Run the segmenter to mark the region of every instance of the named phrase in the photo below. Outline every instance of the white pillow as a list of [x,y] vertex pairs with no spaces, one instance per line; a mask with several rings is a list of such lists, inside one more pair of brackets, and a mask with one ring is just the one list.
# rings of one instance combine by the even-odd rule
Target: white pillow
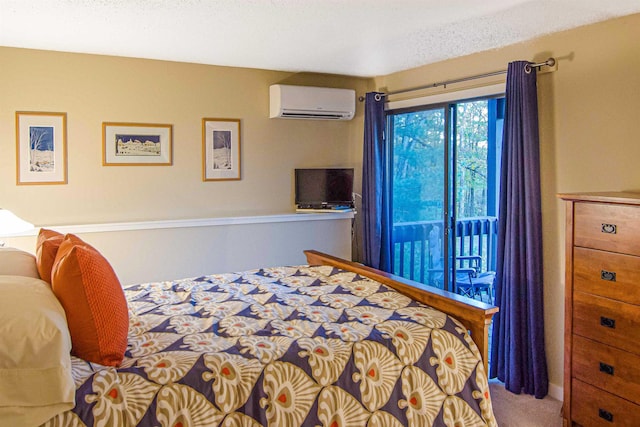
[[18,249],[6,247],[0,247],[0,275],[7,275],[24,276],[36,278],[40,278],[37,268],[36,259],[34,255]]
[[73,408],[75,403],[75,387],[71,372],[71,341],[64,310],[47,283],[39,279],[21,276],[1,275],[0,280],[0,419],[3,425],[36,426],[41,424],[57,414]]

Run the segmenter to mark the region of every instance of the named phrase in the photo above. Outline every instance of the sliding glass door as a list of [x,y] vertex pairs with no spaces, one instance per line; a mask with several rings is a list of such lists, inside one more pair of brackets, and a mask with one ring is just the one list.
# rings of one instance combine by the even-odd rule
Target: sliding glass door
[[[496,234],[499,155],[501,148],[503,99],[484,99],[388,112],[388,131],[390,135],[391,149],[392,235],[393,246],[392,269],[394,273],[432,286],[473,296],[472,281],[484,274],[486,284],[490,281],[491,268],[495,266],[495,240]],[[487,289],[486,298],[492,297]]]
[[449,150],[445,133],[448,115],[445,107],[426,110],[403,112],[389,115],[389,126],[392,144],[392,181],[391,185],[392,197],[392,239],[394,246],[392,262],[393,273],[428,284],[442,287],[443,266],[445,219],[448,208],[444,190],[447,180],[448,166],[446,160]]

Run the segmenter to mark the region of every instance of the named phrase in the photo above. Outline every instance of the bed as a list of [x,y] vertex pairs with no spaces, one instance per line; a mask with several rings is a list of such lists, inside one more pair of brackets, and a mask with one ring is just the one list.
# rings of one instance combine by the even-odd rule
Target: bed
[[496,307],[438,290],[315,251],[306,251],[308,265],[268,268],[170,281],[124,286],[129,314],[129,334],[124,360],[119,366],[105,366],[71,357],[72,374],[75,386],[75,407],[48,420],[43,426],[328,426],[495,426],[486,372],[487,329]]

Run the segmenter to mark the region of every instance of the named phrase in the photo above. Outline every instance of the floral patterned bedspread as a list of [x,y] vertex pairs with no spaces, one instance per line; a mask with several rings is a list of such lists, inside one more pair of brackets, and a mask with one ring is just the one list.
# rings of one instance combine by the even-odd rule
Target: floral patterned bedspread
[[105,367],[73,358],[77,407],[48,421],[45,426],[323,426],[327,427],[464,426],[495,426],[486,374],[477,348],[459,321],[408,298],[372,280],[330,267],[302,266],[264,269],[166,282],[135,285],[124,288],[130,311],[129,343],[124,362],[119,368]]

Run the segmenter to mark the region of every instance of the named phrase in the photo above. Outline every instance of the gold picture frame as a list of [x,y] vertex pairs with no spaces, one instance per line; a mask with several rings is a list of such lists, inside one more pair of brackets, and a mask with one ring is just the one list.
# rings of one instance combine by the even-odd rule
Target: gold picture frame
[[102,122],[102,144],[103,166],[172,166],[172,125],[166,124],[128,123],[116,122]]
[[241,119],[217,118],[202,118],[202,149],[203,181],[218,181],[241,180]]
[[67,132],[66,128],[67,118],[67,113],[50,112],[16,111],[16,185],[46,185],[67,184]]

